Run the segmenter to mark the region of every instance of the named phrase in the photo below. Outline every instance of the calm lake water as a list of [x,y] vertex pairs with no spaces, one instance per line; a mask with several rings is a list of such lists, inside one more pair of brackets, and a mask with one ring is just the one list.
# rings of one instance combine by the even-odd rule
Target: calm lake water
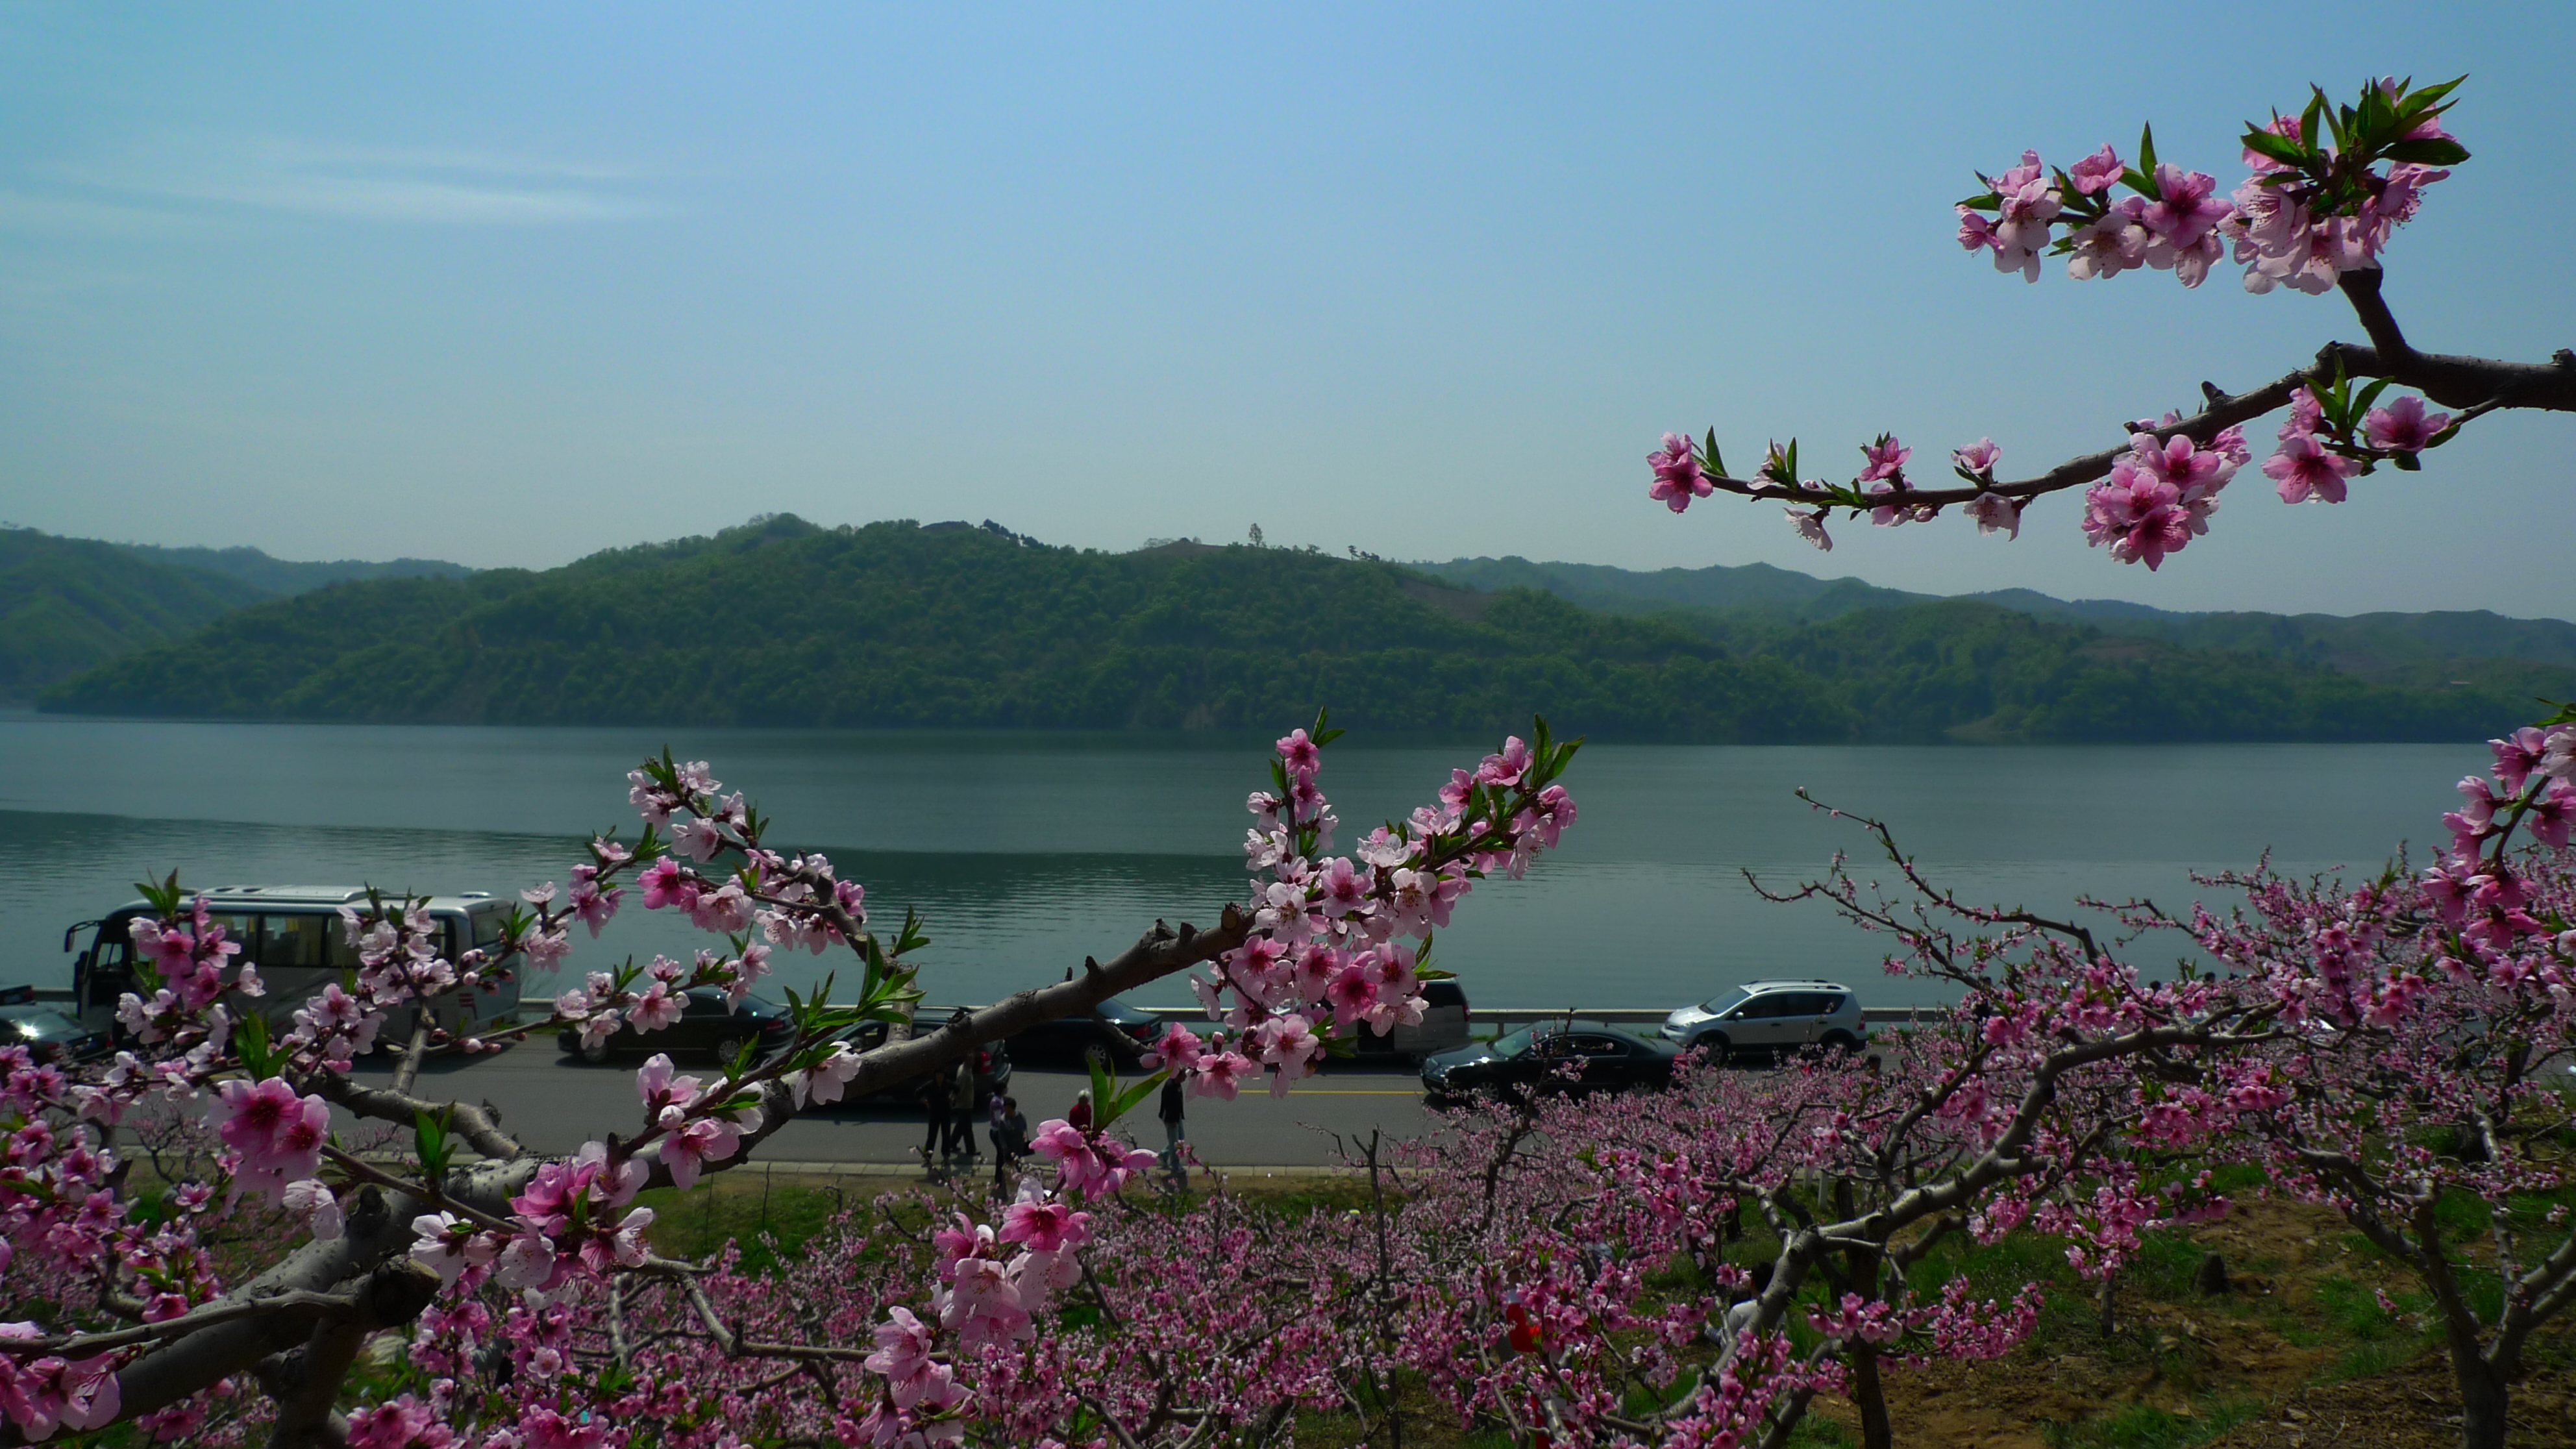
[[[872,913],[921,912],[933,939],[924,980],[933,1001],[984,1001],[1126,946],[1155,918],[1207,922],[1242,891],[1243,798],[1266,783],[1266,739],[1189,735],[321,726],[99,722],[0,714],[0,982],[68,983],[63,928],[133,897],[132,881],[178,870],[184,883],[377,884],[392,890],[509,892],[566,876],[586,832],[613,825],[634,834],[622,774],[649,749],[705,759],[776,821],[773,843],[823,849],[868,888]],[[1926,869],[1965,897],[2065,910],[2079,893],[2149,896],[2174,908],[2203,897],[2189,871],[2250,864],[2267,847],[2286,870],[2375,869],[2401,840],[2436,840],[2453,781],[2487,762],[2481,745],[1904,748],[1589,746],[1568,778],[1582,819],[1524,882],[1487,881],[1464,902],[1437,952],[1483,1006],[1669,1006],[1751,975],[1814,974],[1851,981],[1871,1004],[1929,1004],[1880,972],[1874,939],[1812,905],[1774,906],[1754,896],[1743,870],[1785,886],[1866,841],[1794,800],[1792,788],[1887,819]],[[1354,734],[1327,750],[1323,779],[1351,845],[1368,823],[1403,814],[1494,742],[1373,741]],[[570,967],[693,949],[703,937],[631,902],[596,942],[580,939]],[[785,984],[808,986],[822,963],[781,962]],[[1186,1000],[1175,982],[1142,1004]]]

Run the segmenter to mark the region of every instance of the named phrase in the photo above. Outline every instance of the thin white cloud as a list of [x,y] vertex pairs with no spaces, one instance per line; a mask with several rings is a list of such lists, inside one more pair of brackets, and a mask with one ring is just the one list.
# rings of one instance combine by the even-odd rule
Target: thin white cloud
[[[436,149],[331,145],[274,137],[170,136],[106,161],[61,168],[55,174],[90,195],[32,199],[57,203],[61,223],[78,224],[81,206],[99,207],[102,226],[109,210],[168,216],[201,214],[206,207],[234,208],[387,223],[463,226],[540,226],[618,221],[659,214],[664,207],[632,192],[641,175],[630,170],[519,155]],[[112,204],[89,199],[104,195],[120,199]]]
[[282,211],[380,221],[473,226],[522,226],[620,220],[654,214],[659,208],[631,198],[576,189],[507,187],[418,178],[313,174],[288,174],[226,178],[173,179],[154,189],[161,196]]
[[187,225],[184,219],[162,210],[100,201],[89,197],[56,195],[0,187],[0,232],[56,236],[144,236],[168,234]]

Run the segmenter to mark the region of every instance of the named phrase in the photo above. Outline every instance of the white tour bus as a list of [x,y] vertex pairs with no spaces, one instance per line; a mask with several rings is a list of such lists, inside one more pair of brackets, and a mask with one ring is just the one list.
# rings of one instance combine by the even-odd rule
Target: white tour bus
[[[289,1028],[293,1011],[359,966],[356,950],[347,941],[338,909],[344,905],[365,906],[365,890],[339,887],[227,886],[205,891],[211,919],[244,948],[236,961],[256,963],[266,992],[260,998],[228,997],[235,1014],[257,1008],[276,1032]],[[71,951],[83,930],[96,930],[74,961],[74,997],[78,1019],[88,1028],[111,1031],[122,1044],[126,1037],[115,1016],[120,995],[135,990],[131,921],[153,913],[148,903],[138,898],[96,920],[78,923],[65,933],[64,950]],[[484,892],[429,897],[426,908],[445,936],[438,954],[452,962],[470,948],[496,949],[511,903]],[[437,1025],[461,1035],[485,1031],[517,1014],[521,989],[514,978],[491,989],[460,989],[433,1000]],[[409,1029],[409,1018],[398,1010],[385,1032],[391,1036]]]

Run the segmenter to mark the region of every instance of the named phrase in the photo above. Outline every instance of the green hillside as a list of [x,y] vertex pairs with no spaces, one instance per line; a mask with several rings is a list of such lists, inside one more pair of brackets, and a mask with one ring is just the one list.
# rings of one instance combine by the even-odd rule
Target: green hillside
[[[1960,597],[2041,619],[2121,636],[2331,668],[2373,683],[2429,690],[2471,688],[2526,698],[2576,696],[2576,624],[2554,619],[2517,619],[2482,611],[2295,616],[2253,612],[2178,612],[2117,600],[2061,600],[2023,588]],[[1542,589],[1587,608],[1667,618],[1714,638],[1739,642],[1769,624],[1828,621],[1859,612],[1933,602],[1931,596],[1880,588],[1852,578],[1826,580],[1764,564],[1643,571],[1513,558],[1464,559],[1412,566],[1436,577],[1482,589],[1514,585]]]
[[1542,711],[1567,730],[1607,738],[1725,741],[1900,740],[2465,739],[2488,734],[2529,714],[2519,698],[2488,688],[2381,686],[2311,663],[2122,638],[1972,602],[1907,603],[1805,622],[1778,610],[1683,619],[1596,612],[1532,587],[1481,593],[1392,565],[1301,551],[1179,544],[1122,555],[1049,547],[988,527],[891,523],[826,530],[783,516],[704,538],[602,553],[557,570],[345,583],[236,611],[190,639],[117,659],[47,694],[45,708],[88,713],[201,717],[566,724],[616,720],[788,726],[1269,727],[1330,704],[1338,720],[1377,728],[1493,732]]
[[110,544],[54,537],[31,529],[0,529],[0,703],[24,703],[48,686],[131,651],[189,635],[233,608],[270,597],[270,593],[206,571],[143,561]]
[[1515,556],[1498,559],[1483,557],[1412,566],[1449,582],[1487,591],[1516,587],[1540,589],[1588,608],[1621,613],[1655,612],[1672,607],[1683,610],[1751,611],[1809,620],[1828,619],[1859,610],[1933,601],[1935,596],[1877,587],[1853,578],[1826,580],[1765,564],[1635,571],[1609,566],[1555,562],[1537,563]]
[[292,595],[340,581],[411,577],[463,578],[476,570],[446,561],[406,558],[383,562],[342,559],[323,563],[277,559],[256,548],[242,546],[222,548],[118,544],[113,546],[147,563],[175,566],[218,575],[255,587],[263,595]]
[[463,566],[431,560],[300,562],[276,559],[255,548],[169,548],[56,537],[34,529],[0,528],[0,704],[25,704],[54,684],[142,648],[188,636],[232,610],[344,580],[425,576],[455,578],[473,573]]

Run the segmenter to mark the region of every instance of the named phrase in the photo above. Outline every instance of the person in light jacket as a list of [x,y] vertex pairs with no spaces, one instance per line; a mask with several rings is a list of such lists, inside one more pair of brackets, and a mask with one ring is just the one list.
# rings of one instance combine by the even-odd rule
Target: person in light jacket
[[944,1155],[953,1157],[962,1153],[969,1161],[978,1155],[973,1136],[975,1097],[975,1073],[971,1060],[960,1060],[950,1077],[950,1115],[947,1141],[943,1149]]

